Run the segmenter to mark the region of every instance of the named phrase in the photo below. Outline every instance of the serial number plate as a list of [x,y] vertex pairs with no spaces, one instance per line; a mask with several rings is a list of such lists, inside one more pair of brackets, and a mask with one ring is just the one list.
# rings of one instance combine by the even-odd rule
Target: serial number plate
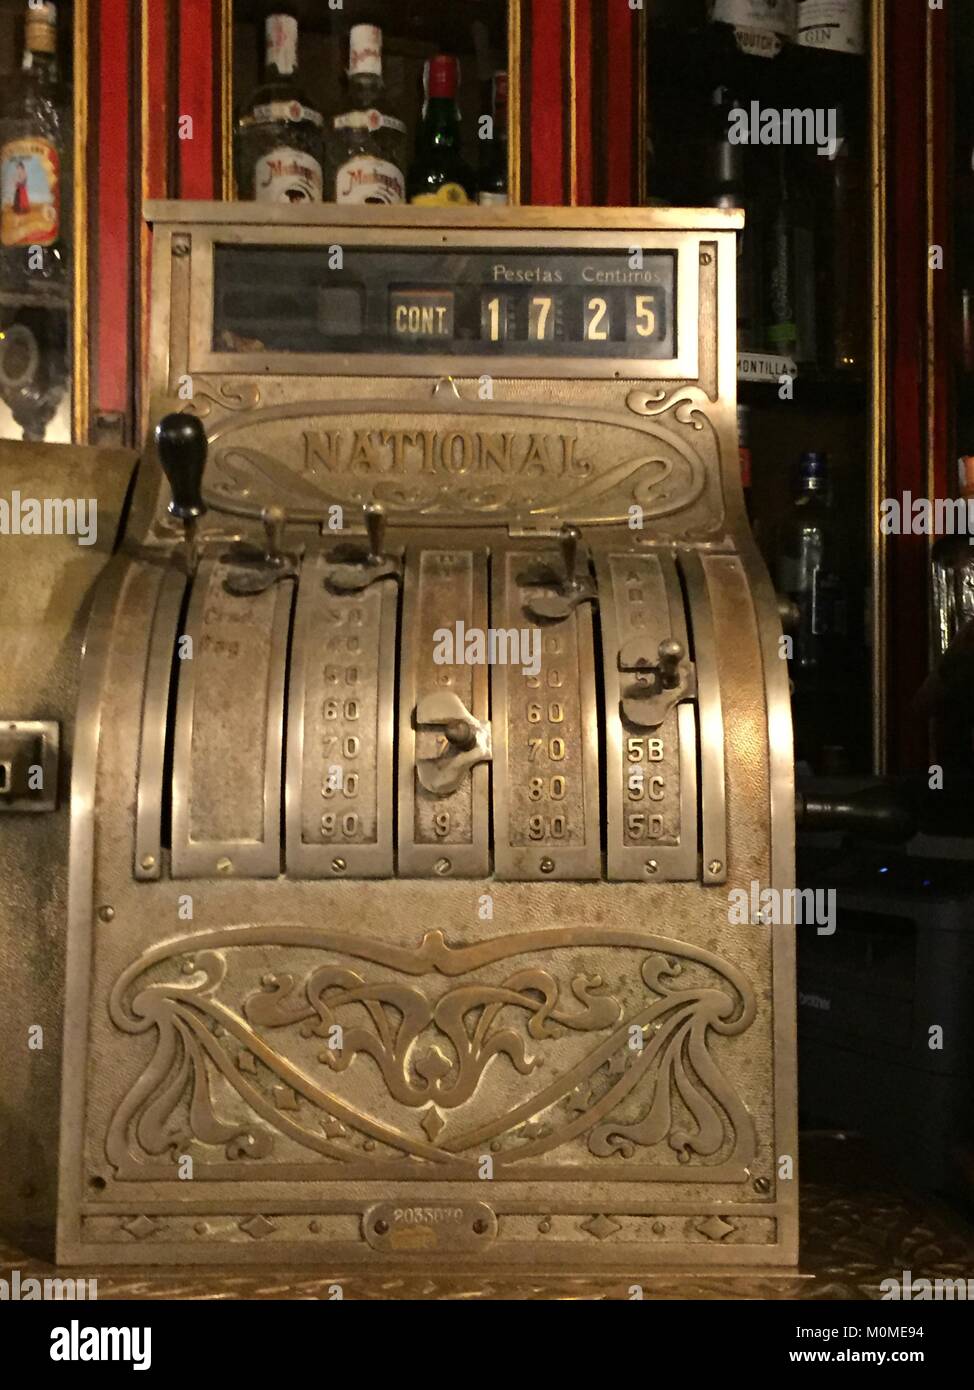
[[374,1249],[390,1252],[419,1253],[435,1250],[465,1251],[482,1249],[493,1242],[497,1234],[497,1219],[493,1210],[485,1203],[454,1203],[408,1204],[384,1202],[370,1208],[364,1215],[364,1233],[367,1243]]

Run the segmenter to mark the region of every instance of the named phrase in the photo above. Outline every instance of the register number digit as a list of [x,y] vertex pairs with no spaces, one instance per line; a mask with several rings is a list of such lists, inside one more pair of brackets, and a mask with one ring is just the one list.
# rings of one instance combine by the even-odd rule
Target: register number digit
[[147,439],[125,535],[91,603],[72,753],[67,1034],[60,1163],[59,1258],[76,1263],[299,1262],[377,1270],[584,1271],[789,1265],[797,1258],[797,1182],[779,1177],[781,1155],[796,1155],[792,940],[789,929],[734,924],[729,893],[794,882],[788,693],[774,596],[747,527],[739,478],[735,410],[736,212],[300,206],[154,204]]

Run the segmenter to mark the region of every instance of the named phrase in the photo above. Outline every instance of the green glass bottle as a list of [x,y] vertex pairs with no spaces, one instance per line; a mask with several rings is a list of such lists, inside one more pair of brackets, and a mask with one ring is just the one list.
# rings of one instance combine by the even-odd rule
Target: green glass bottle
[[478,203],[485,206],[508,205],[509,199],[508,73],[499,71],[493,77],[493,117],[492,138],[483,140],[480,174],[478,184]]
[[409,172],[407,187],[409,202],[418,205],[467,204],[476,202],[477,181],[473,171],[464,160],[461,151],[461,125],[457,99],[459,83],[459,64],[453,56],[438,55],[428,62],[425,79],[427,99],[417,140],[416,154]]

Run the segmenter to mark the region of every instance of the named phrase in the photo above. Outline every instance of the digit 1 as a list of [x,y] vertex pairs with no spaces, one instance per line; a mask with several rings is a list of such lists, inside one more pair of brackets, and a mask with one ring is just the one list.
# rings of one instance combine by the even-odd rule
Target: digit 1
[[501,307],[501,297],[495,296],[486,303],[487,316],[487,324],[490,342],[499,342],[502,338]]

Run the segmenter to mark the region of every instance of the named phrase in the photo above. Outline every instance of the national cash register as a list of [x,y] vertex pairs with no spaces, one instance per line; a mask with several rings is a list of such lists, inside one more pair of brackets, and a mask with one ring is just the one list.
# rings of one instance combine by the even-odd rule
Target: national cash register
[[[54,759],[71,744],[70,796],[46,815],[70,817],[58,1216],[58,1258],[87,1263],[312,1262],[324,1268],[604,1270],[792,1264],[798,1247],[792,929],[738,921],[730,895],[793,885],[794,798],[788,682],[775,597],[748,529],[740,486],[735,406],[736,213],[727,211],[354,208],[167,203],[148,206],[153,248],[145,443],[121,541],[89,596],[76,708],[58,728],[24,705],[8,710],[12,746]],[[27,857],[45,815],[11,815]]]

